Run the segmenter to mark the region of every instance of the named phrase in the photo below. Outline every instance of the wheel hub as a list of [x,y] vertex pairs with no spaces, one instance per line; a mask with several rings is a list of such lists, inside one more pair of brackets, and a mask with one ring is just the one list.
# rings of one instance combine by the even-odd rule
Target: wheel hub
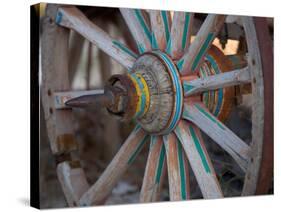
[[142,54],[137,60],[129,74],[125,75],[114,75],[110,80],[111,86],[116,86],[117,82],[123,86],[127,90],[128,96],[127,104],[130,108],[124,112],[123,117],[125,119],[136,119],[137,121],[142,127],[146,131],[151,134],[167,134],[174,129],[181,116],[183,101],[183,94],[180,76],[176,67],[172,60],[165,54],[159,51]]

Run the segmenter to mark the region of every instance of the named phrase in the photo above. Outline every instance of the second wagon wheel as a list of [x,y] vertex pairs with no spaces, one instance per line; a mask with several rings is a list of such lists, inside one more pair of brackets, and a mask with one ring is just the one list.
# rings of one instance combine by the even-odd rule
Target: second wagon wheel
[[[206,134],[234,159],[245,175],[242,195],[265,194],[269,188],[272,178],[272,86],[272,51],[266,21],[261,18],[242,17],[248,52],[246,64],[233,66],[228,58],[211,44],[224,24],[226,15],[209,14],[204,21],[193,42],[190,42],[194,13],[174,12],[172,17],[169,11],[144,11],[137,9],[119,9],[137,44],[138,54],[132,51],[122,43],[112,38],[88,19],[80,10],[73,6],[47,6],[48,21],[44,22],[42,42],[42,98],[52,152],[63,160],[57,167],[57,173],[69,206],[81,206],[103,204],[123,174],[129,167],[146,142],[151,142],[140,197],[140,202],[158,201],[164,172],[167,168],[169,184],[169,195],[171,201],[190,199],[189,176],[189,167],[191,167],[204,198],[220,198],[224,195],[202,138],[201,131]],[[79,162],[72,158],[71,152],[78,147],[73,132],[71,107],[88,108],[86,107],[106,107],[108,112],[126,121],[134,119],[137,124],[123,145],[98,180],[93,185],[89,185]],[[103,90],[71,91],[68,79],[68,39],[69,29],[75,30],[127,69],[127,74],[111,76]],[[231,99],[235,96],[233,86],[250,84],[253,99],[252,112],[252,140],[249,146],[230,130],[223,122],[231,107]]]

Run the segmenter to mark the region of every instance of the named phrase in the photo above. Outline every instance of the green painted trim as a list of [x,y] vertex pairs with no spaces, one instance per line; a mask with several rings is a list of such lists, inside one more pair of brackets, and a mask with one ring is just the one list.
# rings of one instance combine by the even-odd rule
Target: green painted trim
[[188,84],[190,83],[184,82],[183,83],[184,93],[187,94],[192,90],[193,90],[195,86]]
[[215,118],[203,108],[197,104],[195,104],[195,107],[203,114],[213,122],[219,126],[222,130],[225,130],[224,126]]
[[161,179],[163,167],[164,167],[165,153],[165,148],[163,142],[162,145],[160,152],[159,158],[158,165],[156,173],[156,180],[155,178],[156,183],[158,183],[159,184]]
[[58,11],[56,16],[55,21],[56,24],[60,24],[62,20],[63,15],[61,11]]
[[205,54],[208,47],[213,40],[215,36],[215,34],[213,33],[209,33],[207,36],[207,37],[199,51],[196,57],[195,58],[194,62],[192,64],[191,71],[194,72],[202,58],[204,54]]
[[177,142],[178,158],[179,167],[180,171],[181,188],[181,195],[182,199],[186,200],[186,178],[185,174],[184,159],[182,153],[182,148],[181,144],[178,139]]
[[164,24],[165,33],[166,43],[168,43],[170,37],[170,33],[168,20],[167,13],[166,11],[161,11],[161,14]]
[[208,173],[212,172],[211,171],[211,170],[208,163],[207,159],[203,150],[200,143],[198,138],[192,126],[189,126],[189,130],[193,139],[193,141],[199,154],[205,170]]
[[122,51],[135,58],[139,57],[138,56],[124,45],[125,44],[120,43],[119,41],[113,40],[112,42],[115,46],[119,47]]
[[139,53],[142,54],[146,51],[144,46],[142,45],[144,44],[138,43],[137,46]]
[[180,71],[181,71],[183,67],[184,59],[183,58],[179,60],[178,59],[176,66],[177,64],[177,66],[179,70]]
[[159,49],[159,48],[155,35],[153,31],[152,34],[152,48],[155,49]]
[[148,140],[149,135],[146,135],[139,144],[134,152],[129,158],[127,162],[128,165],[131,165],[134,161],[136,157],[139,153],[143,147],[146,142],[147,138]]
[[134,9],[135,14],[145,34],[148,40],[151,41],[151,33],[147,26],[142,14],[140,9]]
[[182,49],[183,51],[186,47],[187,39],[187,34],[189,26],[190,16],[190,14],[189,13],[185,13],[185,20],[183,33],[182,40]]

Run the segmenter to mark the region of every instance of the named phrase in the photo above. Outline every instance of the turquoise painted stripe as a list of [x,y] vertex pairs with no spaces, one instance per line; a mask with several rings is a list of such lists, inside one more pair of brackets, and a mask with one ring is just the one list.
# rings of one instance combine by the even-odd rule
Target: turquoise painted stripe
[[202,58],[211,42],[213,41],[215,34],[213,33],[209,33],[207,37],[199,51],[197,55],[198,56],[196,56],[191,68],[192,72],[194,72]]
[[60,24],[61,23],[63,14],[62,15],[61,11],[58,11],[57,15],[56,16],[55,22],[56,24]]
[[148,40],[151,41],[151,33],[147,26],[145,21],[141,12],[142,11],[138,9],[134,9],[135,14],[145,34]]
[[138,43],[137,46],[139,53],[142,54],[146,51],[144,46],[143,45],[143,44]]
[[184,93],[187,94],[189,94],[191,90],[193,90],[195,86],[191,85],[187,82],[183,82]]
[[179,76],[177,75],[177,71],[173,64],[173,63],[166,55],[159,51],[155,53],[158,54],[164,61],[168,66],[170,71],[171,71],[172,80],[175,86],[175,92],[176,96],[175,101],[176,99],[176,105],[175,114],[172,120],[170,125],[167,129],[167,132],[169,132],[173,130],[176,125],[177,122],[180,118],[183,99],[183,96],[181,88],[181,82]]
[[137,58],[137,55],[126,47],[126,46],[118,41],[114,40],[112,42],[115,46],[119,47],[122,51],[135,58]]
[[184,50],[186,48],[187,38],[187,34],[189,26],[190,16],[190,15],[191,14],[187,13],[185,15],[185,20],[183,33],[182,40],[182,49]]
[[203,114],[212,121],[216,124],[222,129],[225,130],[224,126],[215,118],[201,107],[200,105],[196,104],[195,103],[195,107]]
[[206,172],[209,173],[211,172],[207,159],[203,150],[196,134],[192,126],[189,126],[189,130],[193,139],[193,141],[199,154],[203,165]]
[[171,47],[172,39],[170,38],[167,44],[166,48],[165,52],[166,50],[166,54],[167,52],[170,56],[171,54]]
[[149,135],[146,135],[138,145],[136,149],[130,157],[127,162],[128,165],[131,165],[134,161],[136,157],[142,149],[144,145],[145,144],[147,139],[148,139]]
[[221,111],[222,107],[223,97],[223,90],[219,89],[218,92],[218,99],[214,113],[215,116],[218,116],[220,111]]
[[155,35],[153,31],[152,34],[152,48],[155,49],[159,49],[159,48]]
[[156,181],[155,179],[156,183],[158,183],[159,184],[161,179],[163,167],[164,167],[165,153],[165,148],[163,143],[162,141],[162,146],[160,152],[158,164],[156,175]]
[[181,187],[181,193],[182,199],[186,200],[186,178],[185,174],[184,159],[182,153],[182,148],[181,144],[178,139],[177,142],[178,158],[179,167],[180,171]]
[[170,36],[169,23],[167,15],[167,12],[165,11],[161,11],[161,15],[164,23],[165,33],[166,43],[168,43]]
[[183,58],[177,61],[177,66],[180,71],[181,71],[183,67],[184,59]]

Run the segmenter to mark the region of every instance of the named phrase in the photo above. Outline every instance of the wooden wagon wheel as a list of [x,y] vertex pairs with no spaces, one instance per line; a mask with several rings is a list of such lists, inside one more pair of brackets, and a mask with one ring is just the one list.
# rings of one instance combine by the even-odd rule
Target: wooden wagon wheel
[[[150,141],[150,148],[140,196],[140,202],[158,201],[164,173],[168,171],[170,201],[190,199],[188,161],[195,176],[204,198],[222,198],[223,194],[215,172],[202,138],[200,129],[204,132],[234,159],[246,175],[242,195],[251,195],[257,193],[266,193],[272,178],[272,90],[268,80],[272,80],[272,52],[266,32],[265,20],[243,17],[243,23],[248,49],[248,61],[247,66],[230,71],[231,65],[225,57],[225,64],[219,64],[217,60],[223,55],[211,46],[227,16],[210,14],[205,20],[192,43],[190,41],[194,13],[174,12],[173,19],[168,11],[149,11],[149,17],[144,11],[136,9],[120,9],[123,16],[137,44],[138,55],[118,41],[112,38],[88,19],[76,7],[49,5],[43,24],[42,51],[42,98],[52,152],[58,157],[57,173],[69,206],[81,206],[102,204],[122,175],[129,167],[145,143]],[[73,134],[71,107],[92,107],[94,106],[105,106],[109,112],[124,120],[136,119],[137,125],[106,169],[94,185],[89,185],[79,162],[73,158],[71,153],[78,147]],[[129,72],[124,75],[112,75],[105,90],[71,91],[68,78],[68,41],[69,29],[75,30],[126,68]],[[252,118],[252,141],[249,146],[222,123],[223,117],[228,113],[227,108],[231,106],[227,101],[232,86],[251,83],[253,99]],[[204,92],[212,102],[212,110],[203,98]]]

